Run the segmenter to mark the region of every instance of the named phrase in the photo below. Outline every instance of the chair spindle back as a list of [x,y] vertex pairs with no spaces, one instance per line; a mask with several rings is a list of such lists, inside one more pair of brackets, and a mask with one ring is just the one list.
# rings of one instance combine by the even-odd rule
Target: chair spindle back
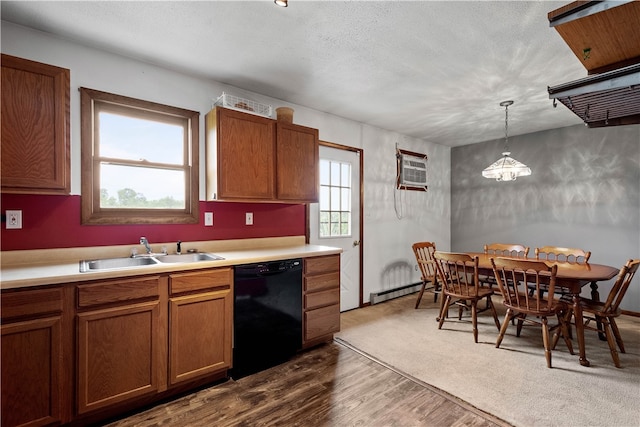
[[506,257],[523,258],[527,258],[530,248],[526,246],[518,244],[510,244],[493,243],[484,245],[484,254]]
[[478,293],[478,257],[462,253],[455,253],[436,251],[433,255],[437,262],[437,266],[440,277],[448,293],[453,295],[468,296],[476,296]]
[[567,248],[551,246],[543,246],[545,247],[535,248],[535,260],[544,260],[565,262],[584,263],[588,263],[591,253],[591,252],[576,248]]
[[498,286],[504,299],[504,305],[525,313],[541,313],[550,312],[553,307],[553,298],[544,299],[544,293],[547,292],[553,296],[556,281],[557,265],[549,266],[544,261],[522,260],[517,260],[497,257],[491,259],[492,265]]
[[430,281],[436,277],[437,273],[437,267],[433,255],[436,251],[435,242],[418,242],[411,245],[419,268],[421,273],[421,280],[426,281]]
[[631,282],[640,265],[640,259],[629,259],[620,271],[614,284],[606,300],[602,309],[602,313],[615,313],[618,309],[621,302],[628,289]]

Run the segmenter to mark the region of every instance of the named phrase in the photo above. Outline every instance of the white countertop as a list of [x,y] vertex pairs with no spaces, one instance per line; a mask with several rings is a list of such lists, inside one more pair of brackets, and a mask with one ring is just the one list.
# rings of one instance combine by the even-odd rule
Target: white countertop
[[[193,270],[278,260],[340,254],[342,249],[334,247],[304,244],[304,240],[290,238],[280,239],[275,238],[267,241],[256,239],[230,242],[195,242],[191,245],[200,245],[199,251],[214,253],[224,258],[223,260],[205,261],[181,264],[161,264],[119,269],[81,273],[79,269],[79,260],[84,259],[114,258],[112,250],[103,249],[104,256],[93,256],[100,252],[94,248],[90,251],[84,249],[66,252],[67,256],[61,256],[56,260],[56,256],[46,257],[46,251],[39,253],[40,257],[50,258],[50,262],[14,262],[11,258],[18,258],[12,252],[8,265],[3,257],[3,264],[0,273],[0,290],[102,279]],[[182,247],[188,249],[189,243]],[[83,258],[82,255],[92,255]],[[29,252],[27,251],[12,251],[16,252]],[[126,253],[118,256],[127,256]]]

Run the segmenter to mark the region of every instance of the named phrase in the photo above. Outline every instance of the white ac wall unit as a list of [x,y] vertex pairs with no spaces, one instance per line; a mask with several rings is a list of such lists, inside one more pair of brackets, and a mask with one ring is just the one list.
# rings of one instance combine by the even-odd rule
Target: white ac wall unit
[[427,158],[402,153],[400,156],[401,167],[400,172],[400,186],[427,187]]

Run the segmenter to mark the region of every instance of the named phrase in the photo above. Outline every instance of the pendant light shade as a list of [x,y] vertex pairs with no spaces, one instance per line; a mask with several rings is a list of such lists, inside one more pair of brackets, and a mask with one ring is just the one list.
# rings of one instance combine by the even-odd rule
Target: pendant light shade
[[485,169],[482,172],[483,177],[493,179],[497,181],[514,181],[518,177],[531,175],[531,169],[522,163],[510,157],[510,153],[508,149],[508,106],[512,105],[513,101],[502,101],[499,105],[505,107],[505,148],[502,154],[502,157]]
[[503,157],[498,160],[482,171],[482,175],[486,178],[496,179],[496,181],[511,181],[520,176],[527,176],[531,175],[531,169],[522,163],[510,157],[509,158],[510,152],[507,151],[502,153]]

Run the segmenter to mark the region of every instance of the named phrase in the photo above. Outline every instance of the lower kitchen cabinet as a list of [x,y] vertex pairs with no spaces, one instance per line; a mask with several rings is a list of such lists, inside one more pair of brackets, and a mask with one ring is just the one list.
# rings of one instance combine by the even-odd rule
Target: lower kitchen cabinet
[[113,280],[78,286],[77,341],[77,413],[82,414],[141,396],[158,392],[161,379],[167,377],[162,375],[161,367],[166,365],[160,362],[166,358],[166,344],[163,350],[161,334],[163,330],[160,298],[162,281],[159,276]]
[[334,333],[340,331],[340,255],[330,255],[328,256],[314,257],[305,259],[303,294],[303,347],[307,348],[317,344],[331,340]]
[[169,386],[218,372],[223,372],[231,367],[233,307],[233,294],[232,289],[233,277],[232,268],[222,268],[203,272],[172,274],[169,279],[170,288],[169,308]]
[[70,420],[72,405],[70,398],[71,392],[71,358],[63,358],[63,353],[70,350],[71,340],[70,334],[65,334],[66,316],[63,311],[65,295],[63,286],[44,289],[2,292],[1,358],[1,425],[6,427],[15,426],[38,426],[63,423]]
[[[3,290],[1,301],[1,414],[3,427],[98,423],[104,419],[226,377],[232,364],[234,293],[234,276],[232,266],[96,280],[61,285]],[[311,257],[304,260],[303,311],[303,349],[330,340],[340,327],[340,255]]]

